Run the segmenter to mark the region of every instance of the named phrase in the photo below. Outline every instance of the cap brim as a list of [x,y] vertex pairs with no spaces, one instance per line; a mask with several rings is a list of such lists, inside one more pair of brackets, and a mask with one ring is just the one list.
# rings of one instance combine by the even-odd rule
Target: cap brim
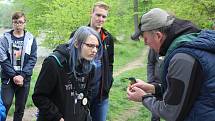
[[139,36],[141,35],[141,31],[139,29],[137,30],[132,34],[131,39],[134,40],[139,40]]

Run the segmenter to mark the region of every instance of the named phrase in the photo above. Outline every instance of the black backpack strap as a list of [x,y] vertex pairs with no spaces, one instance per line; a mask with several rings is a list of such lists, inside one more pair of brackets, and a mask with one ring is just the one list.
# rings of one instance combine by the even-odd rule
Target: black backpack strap
[[58,64],[59,66],[63,68],[64,66],[63,65],[65,64],[62,64],[67,62],[66,58],[60,53],[61,52],[56,51],[54,52],[50,55],[49,56],[54,58]]

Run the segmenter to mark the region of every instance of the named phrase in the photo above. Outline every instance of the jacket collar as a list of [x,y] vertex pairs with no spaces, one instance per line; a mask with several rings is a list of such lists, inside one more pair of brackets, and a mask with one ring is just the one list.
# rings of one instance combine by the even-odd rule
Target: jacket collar
[[182,35],[193,33],[197,33],[201,31],[198,27],[191,22],[187,20],[183,20],[176,18],[175,20],[168,30],[167,29],[166,35],[167,37],[162,45],[161,45],[159,54],[163,56],[165,55],[169,47],[173,41],[173,40]]

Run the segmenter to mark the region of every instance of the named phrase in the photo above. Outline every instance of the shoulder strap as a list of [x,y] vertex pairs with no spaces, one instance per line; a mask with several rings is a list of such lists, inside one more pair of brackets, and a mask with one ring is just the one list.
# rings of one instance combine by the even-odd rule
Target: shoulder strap
[[66,58],[60,53],[57,51],[54,52],[50,55],[49,56],[54,58],[57,62],[59,66],[63,68],[64,67],[63,64],[65,62],[67,62]]

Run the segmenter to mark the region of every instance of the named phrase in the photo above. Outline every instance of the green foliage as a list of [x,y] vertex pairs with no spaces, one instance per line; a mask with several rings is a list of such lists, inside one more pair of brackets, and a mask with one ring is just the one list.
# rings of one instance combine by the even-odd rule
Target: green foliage
[[[34,1],[22,0],[17,0],[16,5],[24,9],[27,15],[28,20],[27,29],[37,35],[41,32],[46,33],[45,45],[52,48],[61,43],[67,42],[69,38],[70,33],[82,25],[88,25],[90,18],[90,14],[92,6],[97,0],[86,0],[88,1],[80,0],[38,0]],[[111,0],[103,0],[111,7],[107,21],[105,24],[105,28],[111,32],[115,36],[123,35],[124,36],[130,37],[130,28],[133,26],[131,21],[132,17],[132,1],[122,0],[115,1]]]
[[114,36],[121,36],[125,35],[126,36],[125,39],[127,39],[131,34],[131,29],[129,29],[133,27],[133,2],[130,0],[116,0],[118,1],[110,0],[106,0],[108,4],[109,3],[111,7],[108,18],[108,20],[105,24],[105,27],[112,32]]
[[68,0],[51,0],[53,1],[47,0],[38,0],[36,1],[23,1],[23,6],[24,6],[28,16],[29,20],[28,25],[28,29],[34,33],[38,34],[41,32],[46,33],[46,38],[45,42],[48,47],[54,47],[59,44],[68,41],[70,33],[78,27],[76,26],[85,25],[86,25],[88,21],[88,18],[90,14],[89,8],[91,7],[91,1]]
[[190,20],[200,27],[203,28],[211,28],[212,21],[215,20],[215,4],[214,0],[176,0],[153,0],[152,7],[159,7],[164,9],[177,16],[177,17],[185,19]]
[[[15,3],[16,9],[12,6],[0,5],[1,9],[0,14],[0,20],[1,18],[0,25],[3,26],[10,26],[11,11],[18,10],[23,10],[26,12],[28,21],[27,24],[27,29],[35,35],[39,35],[40,32],[46,33],[45,45],[52,48],[61,43],[67,42],[69,38],[70,33],[78,27],[82,25],[87,25],[89,22],[91,9],[92,5],[98,0],[86,0],[88,1],[80,0],[24,0],[16,0]],[[143,12],[147,11],[151,8],[155,7],[159,7],[173,12],[176,16],[193,21],[195,23],[202,28],[210,28],[215,17],[215,2],[212,0],[173,0],[138,0],[139,6],[139,11],[138,13],[140,17]],[[133,7],[133,0],[116,0],[118,1],[110,0],[103,0],[109,4],[111,8],[109,14],[107,21],[105,24],[105,28],[111,32],[115,36],[119,39],[124,40],[128,39],[133,32],[134,28],[133,21],[133,14],[134,16]]]

